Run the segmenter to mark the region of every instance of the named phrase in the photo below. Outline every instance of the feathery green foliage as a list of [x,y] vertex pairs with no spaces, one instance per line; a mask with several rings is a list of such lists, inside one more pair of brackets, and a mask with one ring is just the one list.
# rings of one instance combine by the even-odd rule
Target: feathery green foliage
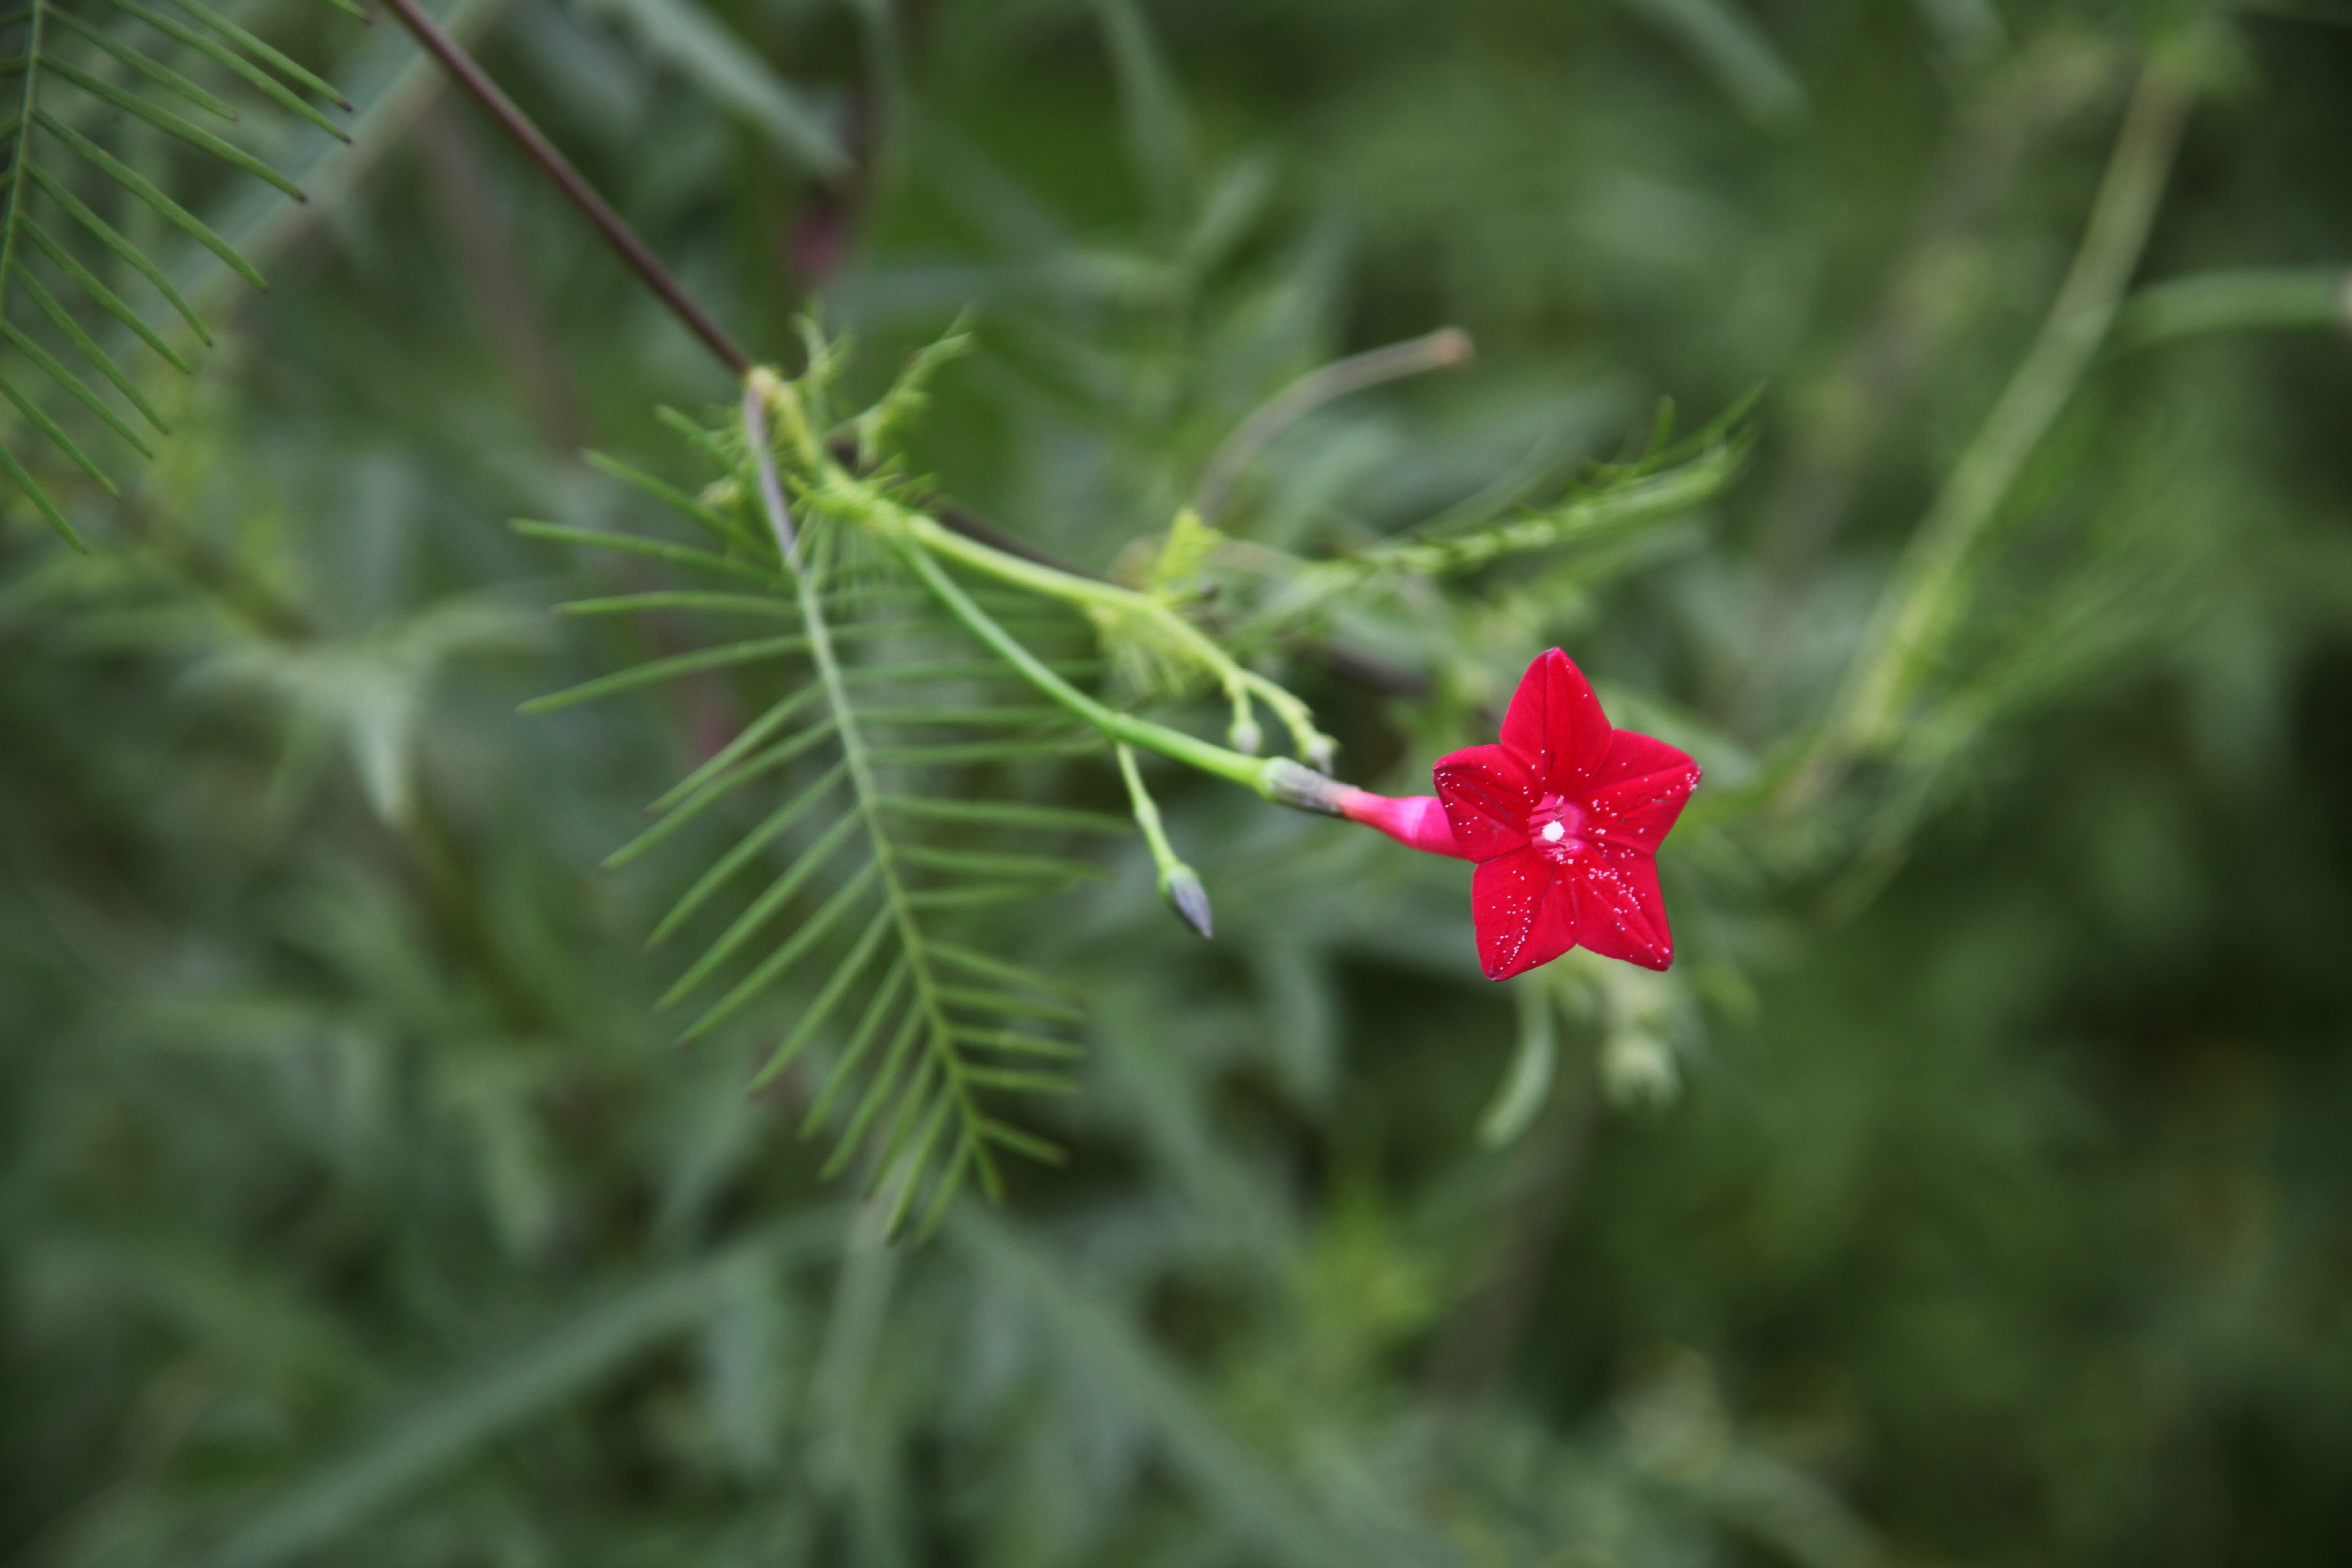
[[[93,269],[110,265],[140,274],[198,339],[210,342],[202,321],[151,255],[125,234],[128,209],[140,208],[208,249],[256,288],[264,286],[260,272],[157,180],[100,142],[104,123],[134,124],[301,200],[299,187],[231,139],[181,110],[190,106],[216,125],[237,121],[238,108],[196,79],[208,76],[226,91],[254,97],[343,137],[310,100],[351,107],[327,82],[198,0],[170,0],[181,16],[127,0],[79,9],[56,0],[27,0],[0,17],[0,80],[11,99],[0,202],[0,393],[47,446],[110,496],[118,487],[47,405],[54,394],[72,399],[142,457],[153,454],[138,428],[83,377],[94,371],[154,433],[166,433],[162,416],[118,352],[92,334],[91,325],[129,332],[179,371],[189,368],[136,308]],[[34,468],[0,440],[0,464],[17,490],[78,550],[82,539]],[[46,282],[37,260],[54,269]]]
[[[859,733],[880,808],[909,896],[1024,895],[913,912],[969,1060],[1075,1079],[1077,1093],[984,1089],[1000,1142],[1005,1203],[956,1200],[919,1247],[869,1129],[846,1185],[824,1169],[899,1037],[915,983],[887,927],[782,1073],[743,1091],[841,975],[886,900],[877,879],[730,1022],[669,1047],[876,860],[794,577],[780,569],[730,384],[462,107],[386,95],[372,160],[244,247],[275,289],[232,313],[174,425],[85,560],[24,512],[0,539],[0,1550],[35,1568],[420,1564],[1559,1564],[2311,1563],[2352,1533],[2346,1257],[2352,591],[2342,296],[2352,212],[2330,195],[2352,124],[2352,58],[2308,7],[1423,4],[1249,0],[919,7],[698,0],[721,70],[639,48],[646,8],[467,5],[460,30],[502,82],[745,343],[789,362],[803,310],[866,346],[824,355],[834,408],[773,453]],[[1571,958],[1498,992],[1472,963],[1464,868],[1234,787],[1307,748],[1255,679],[1296,700],[1347,779],[1405,794],[1445,750],[1483,739],[1531,651],[1559,643],[1596,678],[1613,720],[1691,750],[1707,776],[1661,858],[1680,955],[1664,975]],[[1476,360],[1314,402],[1294,389],[1453,324]],[[972,305],[971,350],[859,447],[858,410]],[[818,178],[731,86],[782,83],[841,145],[849,172]],[[1738,431],[1641,478],[1661,391],[1706,418],[1765,384]],[[73,176],[169,278],[210,255],[138,203]],[[956,532],[946,498],[1075,572],[1030,577]],[[212,222],[138,125],[76,124]],[[660,995],[766,897],[777,910],[667,1015]],[[1613,500],[1704,477],[1687,509],[1612,522]],[[1210,942],[1167,915],[1180,869],[1215,907]],[[674,661],[653,678],[520,718],[520,702]],[[1122,738],[975,630],[922,566]],[[68,254],[126,300],[150,285],[79,238]],[[86,363],[13,294],[8,320],[79,374]],[[306,58],[318,34],[239,8],[237,21]],[[1006,763],[970,751],[1064,738],[1091,751]],[[1038,897],[1037,855],[1106,874]],[[1486,562],[1443,554],[1454,538],[1535,544]],[[1078,1048],[1066,1059],[997,1050],[1005,1031]]]
[[[781,802],[688,886],[653,931],[659,945],[737,887],[756,890],[669,985],[662,1007],[703,996],[678,1042],[688,1045],[732,1024],[804,976],[814,987],[751,1079],[754,1091],[803,1067],[817,1084],[801,1131],[832,1137],[828,1173],[863,1156],[870,1185],[890,1194],[889,1229],[914,1215],[933,1226],[969,1175],[1001,1196],[1000,1153],[1059,1162],[1060,1150],[1007,1120],[996,1102],[1010,1093],[1068,1092],[1076,1043],[1039,1029],[1076,1022],[1061,984],[953,941],[976,914],[1102,875],[1094,862],[1049,852],[1100,818],[1022,804],[964,798],[976,780],[1100,750],[1102,743],[1049,704],[1004,702],[1021,689],[952,669],[962,629],[905,593],[915,585],[845,516],[803,530],[790,564],[763,534],[751,500],[761,484],[739,432],[697,432],[704,451],[737,454],[710,500],[696,501],[622,464],[605,468],[710,532],[721,554],[650,550],[675,564],[772,584],[771,596],[679,589],[573,602],[571,614],[745,616],[794,621],[797,631],[673,655],[525,704],[535,712],[721,668],[749,666],[782,683],[773,703],[655,805],[657,821],[607,861],[625,865],[747,784]],[[869,415],[856,427],[877,438],[887,420]],[[540,536],[578,537],[525,523]]]

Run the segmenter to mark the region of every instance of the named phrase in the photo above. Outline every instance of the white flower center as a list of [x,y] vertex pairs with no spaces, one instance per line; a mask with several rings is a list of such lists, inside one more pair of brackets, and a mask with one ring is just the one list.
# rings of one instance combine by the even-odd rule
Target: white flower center
[[1556,843],[1566,837],[1566,830],[1561,821],[1554,820],[1545,824],[1540,829],[1539,837],[1548,842]]

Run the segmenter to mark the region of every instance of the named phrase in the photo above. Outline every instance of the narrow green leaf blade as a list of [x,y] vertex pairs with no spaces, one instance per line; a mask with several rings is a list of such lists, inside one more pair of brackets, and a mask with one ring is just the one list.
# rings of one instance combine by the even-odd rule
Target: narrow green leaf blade
[[84,554],[89,553],[86,543],[53,500],[13,453],[0,443],[0,468],[74,550]]
[[978,1132],[978,1120],[966,1116],[955,1151],[935,1181],[932,1196],[913,1233],[919,1243],[934,1233],[961,1191],[966,1165],[974,1165],[982,1172],[984,1187],[992,1201],[1002,1201],[1002,1186]]
[[793,799],[785,803],[744,837],[683,894],[647,940],[648,949],[660,944],[747,864],[836,787],[847,773],[846,761],[839,763]]
[[27,420],[79,467],[110,495],[120,494],[114,483],[95,465],[64,429],[5,375],[0,375],[0,392],[24,414]]
[[1046,1165],[1059,1167],[1067,1164],[1067,1152],[1058,1145],[992,1118],[983,1118],[981,1123],[981,1135],[986,1140]]
[[77,401],[82,403],[142,456],[152,458],[154,454],[132,426],[80,379],[12,322],[0,319],[0,338],[22,353]]
[[837,730],[836,721],[828,715],[818,718],[802,731],[759,752],[701,787],[697,793],[670,808],[664,827],[700,813],[716,802],[752,780],[781,768],[834,736]]
[[859,1022],[803,1121],[800,1133],[805,1138],[822,1125],[856,1069],[893,1014],[914,969],[908,954],[902,951],[873,994]]
[[657,1010],[669,1007],[697,988],[746,942],[846,843],[860,821],[854,814],[843,816],[801,854],[656,1002]]
[[[41,165],[27,163],[23,171],[46,194],[120,259],[148,279],[202,342],[210,347],[213,339],[191,306],[162,269]],[[135,321],[135,315],[76,262],[60,259],[65,254],[62,247],[44,247],[47,253],[77,278],[100,303],[127,321]],[[192,368],[142,326],[139,334],[184,374]]]
[[[653,813],[666,812],[700,791],[707,784],[727,772],[824,694],[822,687],[814,682],[774,704],[726,745],[647,807]],[[829,718],[824,721],[829,731],[835,722]]]
[[268,286],[261,274],[223,238],[138,172],[44,109],[36,112],[36,123],[74,150],[87,161],[181,231],[208,249],[252,286],[266,290]]
[[707,429],[690,416],[673,407],[665,405],[656,406],[655,415],[657,421],[682,437],[716,469],[724,472],[735,471],[740,460],[740,452],[730,452]]
[[[349,133],[266,71],[216,40],[134,0],[109,0],[115,8],[140,20],[212,59],[236,74],[285,109],[348,144],[352,139]],[[329,96],[347,110],[352,105],[330,92]],[[330,0],[344,9],[343,0]]]
[[680,829],[715,804],[746,784],[778,768],[827,739],[835,731],[834,720],[826,716],[803,731],[754,757],[711,784],[606,859],[604,868],[610,869],[634,859]]
[[243,28],[194,0],[173,0],[175,6],[235,47],[271,68],[307,90],[350,111],[354,106],[328,82]]
[[529,520],[513,520],[509,526],[523,536],[581,547],[637,554],[679,565],[714,572],[766,586],[777,582],[777,571],[694,547],[634,534],[574,527]]
[[857,899],[872,887],[879,873],[879,862],[870,862],[853,877],[782,945],[684,1033],[678,1043],[684,1045],[702,1037],[741,1010],[804,952],[825,936]]
[[885,935],[895,926],[895,913],[887,904],[877,910],[848,956],[837,967],[785,1038],[753,1079],[751,1087],[755,1090],[765,1086],[790,1066],[873,958]]
[[707,506],[698,500],[654,477],[605,454],[592,451],[585,454],[586,461],[601,471],[639,491],[666,507],[693,520],[723,539],[762,553],[772,553],[772,547],[757,536],[738,518],[729,517]]
[[902,726],[914,727],[966,726],[983,728],[1036,726],[1068,722],[1068,716],[1059,709],[1036,705],[1000,706],[975,705],[963,707],[942,705],[880,707],[862,710],[861,721],[870,726]]
[[517,710],[527,716],[546,713],[583,702],[704,671],[780,658],[806,649],[807,638],[796,636],[741,641],[673,656],[594,679],[577,686],[526,701]]
[[[892,684],[955,679],[1001,677],[1006,672],[1003,663],[994,660],[953,660],[864,665],[844,670],[845,679],[858,684]],[[1103,665],[1099,659],[1039,660],[1044,667],[1058,674],[1079,676],[1099,672]]]
[[177,72],[60,5],[50,5],[45,13],[49,19],[67,26],[125,66],[194,105],[222,119],[234,121],[240,118],[234,107]]
[[572,616],[623,615],[673,611],[740,614],[796,620],[799,611],[791,602],[781,598],[696,590],[675,590],[649,592],[572,601],[556,605],[557,614]]
[[[179,114],[59,60],[50,60],[47,68],[49,73],[197,149],[272,185],[297,201],[307,201],[307,195],[290,180],[243,149]],[[46,110],[39,116],[44,126],[54,125]],[[257,272],[250,274],[257,287],[262,287]]]
[[770,1268],[835,1247],[844,1227],[839,1209],[828,1208],[793,1215],[716,1256],[699,1258],[568,1298],[574,1304],[404,1396],[341,1448],[265,1499],[202,1559],[209,1568],[274,1568],[292,1561],[335,1561],[328,1547],[361,1530],[385,1509],[509,1432],[523,1427],[614,1375],[643,1352],[705,1320],[725,1273],[748,1258]]
[[952,1031],[953,1037],[961,1044],[1018,1055],[1068,1060],[1080,1059],[1084,1054],[1082,1048],[1073,1043],[1016,1030],[958,1028]]
[[1032,998],[1013,993],[938,984],[933,992],[945,1005],[1003,1017],[1024,1018],[1076,1024],[1084,1018],[1083,1011],[1076,1007],[1061,1002]]
[[962,1069],[963,1079],[972,1085],[1015,1092],[1068,1094],[1077,1092],[1076,1081],[1060,1073],[1031,1069],[1007,1068],[971,1064]]
[[919,1007],[908,1010],[881,1067],[860,1098],[859,1105],[819,1173],[826,1180],[837,1175],[859,1146],[881,1109],[889,1103],[914,1044],[927,1027],[924,1011]]
[[924,942],[923,950],[926,955],[982,979],[1069,998],[1075,1001],[1083,1000],[1084,994],[1076,986],[997,957],[968,948],[934,940]]
[[[874,1166],[875,1185],[880,1185],[909,1136],[920,1126],[929,1106],[934,1105],[933,1089],[943,1080],[940,1056],[925,1050],[919,1053],[916,1069],[898,1096],[895,1111],[875,1151]],[[929,1034],[931,1026],[927,1020],[924,1032]]]
[[889,1182],[895,1183],[896,1196],[884,1228],[886,1234],[896,1236],[902,1229],[907,1213],[924,1184],[923,1178],[930,1164],[931,1152],[948,1125],[950,1115],[957,1109],[952,1093],[942,1093],[920,1125],[915,1138],[886,1166]]
[[30,271],[20,267],[12,274],[12,280],[23,289],[47,318],[63,332],[88,362],[96,367],[159,433],[170,434],[160,415],[136,384]]

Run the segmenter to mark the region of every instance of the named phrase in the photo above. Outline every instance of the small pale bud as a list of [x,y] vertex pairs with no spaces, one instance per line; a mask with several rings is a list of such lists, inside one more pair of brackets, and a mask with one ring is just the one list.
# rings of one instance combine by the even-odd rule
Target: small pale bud
[[1333,773],[1336,765],[1337,742],[1329,736],[1317,733],[1307,742],[1303,749],[1306,761],[1318,772],[1328,776]]
[[1163,871],[1160,879],[1160,890],[1173,910],[1187,927],[1205,940],[1213,936],[1210,900],[1197,874],[1187,865],[1176,862]]
[[1295,808],[1335,816],[1342,815],[1341,802],[1349,791],[1328,776],[1287,758],[1276,757],[1262,764],[1260,792],[1269,799]]
[[1258,755],[1263,743],[1262,728],[1253,720],[1244,717],[1235,720],[1228,731],[1229,742],[1233,749],[1249,756]]

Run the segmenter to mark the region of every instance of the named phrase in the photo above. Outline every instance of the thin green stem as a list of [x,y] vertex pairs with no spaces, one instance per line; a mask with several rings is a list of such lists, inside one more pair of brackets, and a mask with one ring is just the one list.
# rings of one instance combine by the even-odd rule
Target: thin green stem
[[2256,331],[2329,331],[2352,333],[2352,271],[2339,265],[2317,268],[2229,270],[2176,279],[2144,289],[2126,302],[2117,321],[2113,346],[2116,352],[2144,349],[2197,335]]
[[1133,815],[1161,874],[1179,861],[1167,839],[1160,814],[1140,776],[1132,748],[1125,742],[1115,742],[1115,754],[1128,792]]
[[1812,758],[1794,776],[1791,792],[1810,795],[1849,761],[1886,746],[1967,608],[1965,569],[2026,464],[2056,420],[2109,331],[2160,202],[2193,92],[2177,72],[2153,62],[2142,69],[2076,257],[2036,340],[1950,475],[1898,565],[1852,664],[1840,705]]
[[1315,410],[1340,398],[1393,380],[1463,365],[1473,356],[1472,340],[1461,328],[1448,327],[1429,334],[1342,359],[1307,374],[1260,406],[1235,429],[1213,458],[1197,486],[1195,506],[1204,519],[1213,520],[1227,501],[1234,484],[1253,461],[1278,437]]
[[[1211,672],[1240,716],[1245,716],[1250,697],[1265,701],[1285,725],[1306,761],[1318,768],[1328,767],[1334,743],[1317,728],[1307,704],[1276,682],[1241,665],[1223,647],[1166,603],[1148,594],[1015,557],[916,512],[904,516],[905,530],[920,546],[1004,582],[1080,606],[1149,622],[1160,635]],[[1149,741],[1137,742],[1158,750],[1165,749]]]
[[1273,796],[1266,782],[1269,760],[1252,757],[1144,719],[1118,711],[1085,694],[1052,670],[989,616],[947,574],[925,545],[932,531],[968,543],[932,524],[930,529],[913,529],[900,541],[902,558],[954,616],[1040,692],[1114,741],[1142,746],[1214,775]]
[[1120,585],[1017,557],[955,531],[920,513],[908,513],[906,519],[907,531],[928,548],[1001,580],[1067,603],[1134,614],[1158,611],[1173,621],[1172,630],[1181,639],[1188,634],[1205,659],[1222,658],[1222,650],[1188,623],[1171,616],[1157,600]]
[[1207,894],[1196,872],[1176,855],[1167,837],[1159,807],[1145,785],[1132,748],[1125,742],[1115,742],[1115,752],[1136,822],[1154,859],[1159,891],[1187,926],[1205,940],[1213,935],[1212,913]]

